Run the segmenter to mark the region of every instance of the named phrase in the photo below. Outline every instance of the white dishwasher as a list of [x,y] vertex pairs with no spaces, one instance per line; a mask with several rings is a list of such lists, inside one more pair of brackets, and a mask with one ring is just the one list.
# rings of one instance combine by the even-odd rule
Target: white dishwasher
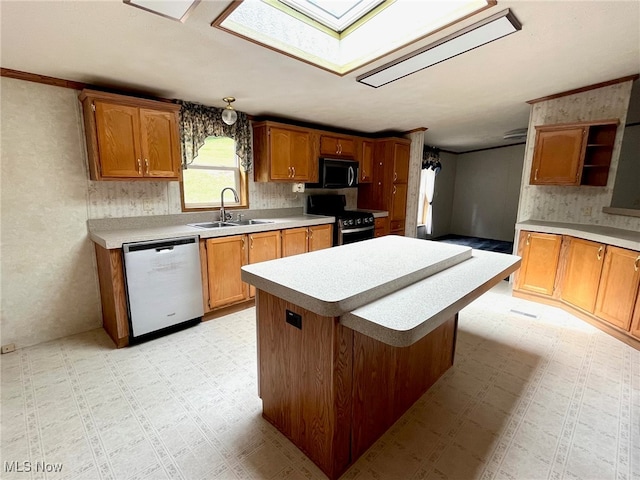
[[200,322],[204,313],[202,295],[202,285],[198,236],[123,244],[124,258],[130,329],[130,343],[162,335],[187,326]]

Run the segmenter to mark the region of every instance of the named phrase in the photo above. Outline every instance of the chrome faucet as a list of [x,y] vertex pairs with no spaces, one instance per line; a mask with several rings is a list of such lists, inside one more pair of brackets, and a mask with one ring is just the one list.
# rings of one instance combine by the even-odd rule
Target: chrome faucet
[[231,219],[231,214],[227,214],[225,210],[224,203],[224,193],[226,190],[230,190],[233,192],[234,196],[234,201],[239,203],[239,198],[237,193],[235,189],[231,187],[226,187],[222,189],[221,194],[220,222],[224,222]]

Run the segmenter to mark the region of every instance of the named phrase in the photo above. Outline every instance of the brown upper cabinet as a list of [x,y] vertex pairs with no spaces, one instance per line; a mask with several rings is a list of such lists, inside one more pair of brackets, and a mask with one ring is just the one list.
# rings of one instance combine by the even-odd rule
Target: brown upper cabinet
[[319,150],[321,155],[342,157],[351,158],[355,158],[356,142],[353,137],[344,136],[324,135],[324,134],[320,136],[320,146]]
[[359,140],[358,149],[359,175],[358,183],[362,184],[365,183],[371,183],[372,181],[373,158],[374,146],[374,142],[369,140]]
[[254,170],[254,181],[259,182],[277,181],[298,182],[309,182],[314,180],[312,173],[312,166],[316,164],[313,158],[312,139],[312,132],[304,128],[264,121],[253,124]]
[[90,179],[95,180],[180,180],[180,151],[177,115],[181,107],[175,104],[89,90],[83,90],[78,98],[82,102],[89,163]]
[[607,120],[605,121],[536,126],[536,138],[533,161],[530,178],[530,185],[573,185],[606,186],[618,124],[618,120]]

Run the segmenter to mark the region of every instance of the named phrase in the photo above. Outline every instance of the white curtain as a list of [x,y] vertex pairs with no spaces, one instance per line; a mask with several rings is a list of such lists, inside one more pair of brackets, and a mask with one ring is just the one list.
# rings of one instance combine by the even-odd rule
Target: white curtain
[[421,169],[420,188],[420,197],[418,211],[418,223],[421,223],[425,225],[426,232],[428,235],[432,234],[433,228],[433,215],[432,204],[434,195],[436,172],[431,168]]

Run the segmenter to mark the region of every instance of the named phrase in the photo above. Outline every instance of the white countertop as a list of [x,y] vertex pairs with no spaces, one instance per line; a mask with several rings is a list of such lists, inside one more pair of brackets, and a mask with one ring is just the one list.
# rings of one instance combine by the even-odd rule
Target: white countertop
[[537,220],[526,220],[516,224],[516,230],[529,230],[544,233],[549,233],[573,236],[587,240],[608,244],[624,248],[640,251],[640,232],[604,226],[556,222],[552,222]]
[[255,233],[276,230],[334,223],[335,217],[312,215],[298,215],[278,218],[254,218],[257,219],[274,221],[270,223],[238,226],[230,226],[208,229],[200,228],[186,225],[148,226],[137,228],[132,228],[109,230],[93,230],[89,232],[91,240],[107,249],[121,248],[123,243],[127,243],[198,235],[202,238],[209,238],[250,233]]
[[520,258],[516,256],[479,250],[474,250],[471,258],[416,283],[345,314],[341,318],[340,323],[347,327],[390,345],[402,347],[411,345],[438,327],[474,300],[487,291],[518,268],[520,264]]
[[438,242],[398,236],[386,236],[344,246],[242,267],[242,279],[269,293],[321,315],[341,317],[340,323],[358,332],[394,346],[408,346],[424,336],[518,268],[520,264],[520,256],[473,250],[467,247]]
[[328,316],[338,316],[398,290],[471,257],[471,248],[467,247],[398,236],[387,236],[295,256],[249,265],[242,267],[242,279],[260,289],[321,315]]

